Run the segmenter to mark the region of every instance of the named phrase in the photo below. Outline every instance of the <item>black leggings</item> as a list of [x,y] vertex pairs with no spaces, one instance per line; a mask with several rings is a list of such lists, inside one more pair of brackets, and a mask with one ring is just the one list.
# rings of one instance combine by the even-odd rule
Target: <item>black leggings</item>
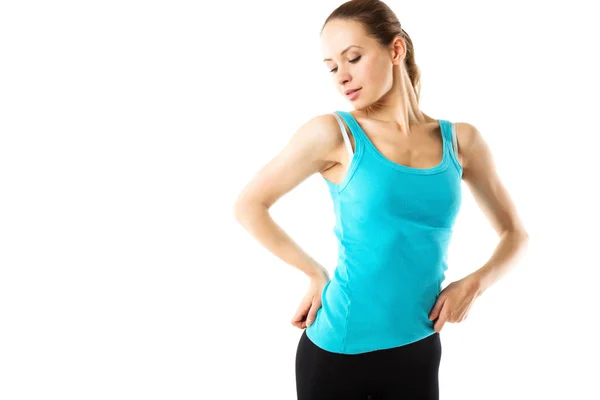
[[438,372],[441,358],[441,342],[438,332],[416,342],[394,348],[378,350],[359,354],[344,354],[329,352],[317,346],[309,339],[304,329],[298,344],[295,367],[297,395],[297,400],[439,400]]

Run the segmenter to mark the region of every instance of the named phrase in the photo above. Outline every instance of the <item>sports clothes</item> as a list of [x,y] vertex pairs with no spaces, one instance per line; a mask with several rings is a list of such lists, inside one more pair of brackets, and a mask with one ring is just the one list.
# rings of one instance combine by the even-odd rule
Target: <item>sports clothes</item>
[[442,350],[439,332],[411,344],[393,348],[352,355],[334,353],[321,349],[309,340],[305,329],[298,344],[295,367],[297,395],[297,400],[386,400],[399,399],[422,400],[439,400],[439,368]]
[[[461,190],[462,168],[457,159],[456,138],[454,124],[446,120],[438,120],[441,129],[443,152],[441,163],[431,168],[413,168],[395,163],[381,154],[349,112],[337,111],[336,115],[352,160],[347,173],[340,185],[325,179],[331,195],[336,220],[334,232],[338,240],[338,261],[331,280],[325,286],[322,293],[322,306],[317,312],[315,321],[305,331],[308,339],[318,347],[329,352],[351,355],[402,346],[419,341],[436,333],[428,316],[440,292],[446,269],[447,250],[451,239],[453,225],[461,204]],[[355,153],[352,148],[340,115],[355,138]]]

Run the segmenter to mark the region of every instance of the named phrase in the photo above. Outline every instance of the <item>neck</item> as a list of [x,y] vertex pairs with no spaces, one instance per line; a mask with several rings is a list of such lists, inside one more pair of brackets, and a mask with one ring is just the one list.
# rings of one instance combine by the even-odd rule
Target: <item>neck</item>
[[396,65],[393,72],[393,84],[391,89],[375,103],[366,108],[361,110],[357,110],[360,114],[368,118],[377,120],[395,125],[399,129],[402,134],[410,134],[410,126],[419,125],[430,122],[432,119],[422,112],[419,108],[417,97],[407,72],[403,67]]

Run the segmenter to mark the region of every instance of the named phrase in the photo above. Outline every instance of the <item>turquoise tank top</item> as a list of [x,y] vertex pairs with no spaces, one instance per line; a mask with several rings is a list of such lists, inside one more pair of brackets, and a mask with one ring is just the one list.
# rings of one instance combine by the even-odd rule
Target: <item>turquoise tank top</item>
[[338,261],[332,277],[322,290],[322,306],[317,312],[315,321],[306,330],[307,337],[322,349],[336,353],[355,354],[405,345],[422,339],[436,332],[428,317],[440,292],[447,268],[447,250],[452,236],[453,226],[461,204],[461,190],[462,168],[457,158],[455,129],[453,123],[439,119],[443,140],[443,159],[437,166],[425,169],[409,167],[395,163],[381,154],[366,135],[352,114],[344,111],[336,111],[345,121],[355,139],[355,148],[348,171],[342,182],[337,184],[325,179],[331,195],[336,219],[334,232],[338,240]]

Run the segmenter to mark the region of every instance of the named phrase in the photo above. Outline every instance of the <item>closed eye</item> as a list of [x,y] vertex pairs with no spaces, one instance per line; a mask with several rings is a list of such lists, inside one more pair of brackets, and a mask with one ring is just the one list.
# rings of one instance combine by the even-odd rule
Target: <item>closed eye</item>
[[[360,60],[361,56],[359,56],[354,59],[349,61],[349,62],[354,63],[358,62]],[[333,69],[328,72],[334,73],[332,72],[334,72],[338,69],[336,68]]]

